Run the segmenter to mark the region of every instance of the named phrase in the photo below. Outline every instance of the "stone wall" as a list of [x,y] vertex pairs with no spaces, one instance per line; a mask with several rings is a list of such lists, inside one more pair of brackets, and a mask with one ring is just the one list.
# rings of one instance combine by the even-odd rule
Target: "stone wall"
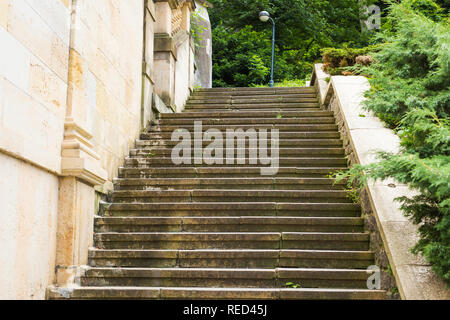
[[[92,245],[93,216],[97,207],[96,199],[111,190],[112,182],[135,140],[151,120],[152,98],[156,89],[165,85],[157,79],[177,79],[178,87],[169,93],[170,101],[176,101],[178,111],[183,109],[185,100],[191,91],[193,80],[193,52],[190,42],[188,18],[193,7],[191,1],[173,0],[0,0],[0,118],[0,299],[44,299],[47,286],[53,284],[69,286],[75,282],[80,266],[86,264],[88,247]],[[160,69],[155,62],[156,5],[166,5],[181,12],[180,31],[187,35],[182,43],[178,43],[181,63],[174,61],[173,70]]]
[[70,9],[68,1],[54,0],[43,1],[21,0],[0,0],[0,201],[0,299],[44,299],[46,286],[54,280],[58,202],[59,175],[61,171],[61,153],[64,131],[64,121],[66,113],[70,32]]

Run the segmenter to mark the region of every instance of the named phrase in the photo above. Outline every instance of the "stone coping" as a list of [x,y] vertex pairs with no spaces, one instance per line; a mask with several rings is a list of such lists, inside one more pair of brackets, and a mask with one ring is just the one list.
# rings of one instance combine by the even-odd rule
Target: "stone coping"
[[[388,258],[402,299],[413,300],[426,300],[450,299],[450,291],[444,282],[437,277],[423,257],[414,255],[409,251],[418,239],[417,228],[405,217],[400,209],[400,204],[393,200],[398,197],[416,194],[406,186],[387,180],[370,183],[367,187],[367,191],[383,241]],[[348,136],[356,157],[356,161],[363,165],[376,161],[375,155],[377,151],[398,152],[400,147],[400,139],[392,130],[385,128],[383,124],[374,114],[363,109],[364,92],[371,88],[368,80],[362,76],[330,76],[322,70],[322,64],[316,64],[314,68],[311,85],[316,87],[322,107],[327,109],[333,96],[337,101],[339,109],[343,116]],[[327,78],[331,78],[328,84]]]

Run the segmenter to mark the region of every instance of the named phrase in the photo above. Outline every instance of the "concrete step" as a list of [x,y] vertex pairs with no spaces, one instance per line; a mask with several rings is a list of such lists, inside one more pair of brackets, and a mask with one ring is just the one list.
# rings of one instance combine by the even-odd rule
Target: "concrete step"
[[283,118],[292,118],[315,117],[333,117],[334,113],[331,111],[319,110],[309,111],[286,111],[280,112],[267,110],[262,112],[248,111],[238,111],[232,112],[228,111],[220,112],[189,112],[165,114],[159,114],[159,119],[169,120],[172,119],[179,119],[183,120],[188,119],[204,118],[209,119],[209,118],[218,119],[231,119],[236,118],[241,119],[248,118],[246,119],[259,118],[268,118],[272,119],[276,118],[280,116]]
[[120,178],[114,180],[114,186],[115,190],[165,190],[169,189],[173,190],[194,189],[233,189],[278,190],[341,190],[345,188],[345,181],[335,183],[334,179],[324,178],[266,178],[262,177],[252,178],[244,177],[246,178]]
[[211,125],[265,125],[269,124],[273,125],[286,124],[334,124],[336,120],[332,117],[323,117],[312,117],[290,118],[254,118],[252,119],[242,118],[243,119],[235,118],[216,119],[212,118],[178,119],[164,119],[158,120],[153,123],[156,125],[164,126],[183,125],[194,125],[194,122],[199,121],[204,125],[210,126]]
[[[344,150],[342,147],[338,148],[323,147],[313,148],[302,148],[298,147],[284,148],[278,148],[279,156],[288,158],[290,157],[313,156],[345,156]],[[257,157],[260,153],[261,141],[255,141],[253,146],[251,142],[249,147],[242,148],[238,143],[235,147],[228,148],[229,146],[223,143],[222,153],[224,158],[227,154],[232,154],[235,156],[229,158],[233,159],[239,155],[244,155],[248,158],[249,154]],[[134,149],[130,150],[130,157],[133,158],[158,157],[170,157],[174,151],[174,148],[158,147],[153,147],[149,149]],[[205,153],[203,148],[193,148],[196,146],[191,143],[192,147],[190,155],[192,158],[197,153],[201,154]],[[270,154],[271,150],[269,146],[264,146],[267,148],[267,152]],[[186,157],[186,152],[182,154]]]
[[158,216],[162,217],[181,216],[263,216],[316,217],[359,217],[361,213],[359,205],[352,203],[291,203],[247,202],[209,202],[198,203],[190,202],[181,203],[177,202],[172,203],[114,203],[105,205],[103,209],[106,216]]
[[269,104],[280,103],[317,103],[319,99],[315,96],[309,97],[296,97],[285,95],[287,96],[263,96],[265,97],[257,96],[250,97],[248,96],[219,98],[211,99],[208,97],[195,96],[187,100],[186,106],[207,105],[215,104],[226,105],[259,104],[264,104],[271,103]]
[[280,232],[284,231],[299,232],[364,232],[364,223],[363,219],[358,217],[330,218],[321,217],[317,218],[307,217],[250,217],[245,217],[99,217],[95,219],[95,231],[103,233],[106,232],[130,233],[143,232],[252,232]]
[[[340,139],[340,133],[337,131],[319,131],[314,131],[287,132],[281,131],[279,133],[279,137],[280,141],[287,139]],[[156,141],[154,140],[162,139],[171,140],[173,132],[151,132],[147,133],[144,133],[139,136],[143,140],[151,140]],[[270,135],[268,138],[270,139]]]
[[49,299],[72,299],[76,300],[89,299],[106,299],[117,300],[130,299],[134,300],[139,299],[156,300],[154,299],[181,300],[320,300],[383,300],[387,298],[386,292],[379,290],[355,289],[340,289],[318,288],[310,289],[306,288],[302,289],[252,288],[184,288],[180,287],[174,288],[164,287],[160,288],[152,287],[91,287],[63,288],[51,287],[48,293]]
[[[302,167],[306,166],[327,167],[340,167],[344,168],[347,167],[347,159],[343,157],[330,157],[325,156],[323,157],[279,157],[279,167],[290,166],[297,166]],[[188,167],[192,167],[192,164],[174,164],[171,157],[159,157],[133,158],[127,157],[125,160],[125,167],[146,168],[153,166],[167,166]],[[234,167],[254,167],[256,163],[260,163],[260,159],[247,158],[244,164],[237,164],[236,160],[234,165],[228,165]],[[223,167],[225,164],[208,164],[204,163],[202,164],[196,164],[196,166],[211,167]],[[262,166],[259,168],[268,167],[266,166]]]
[[[279,102],[275,103],[251,103],[229,104],[204,104],[186,105],[185,110],[191,112],[194,110],[207,110],[211,109],[215,111],[236,110],[242,110],[246,111],[253,110],[271,110],[275,109],[295,111],[301,111],[305,108],[315,108],[320,110],[320,106],[318,102],[296,102],[288,103]],[[298,110],[291,110],[293,109],[300,109]]]
[[367,279],[373,274],[365,270],[351,269],[340,269],[286,268],[264,269],[186,268],[108,268],[93,267],[85,269],[80,281],[82,286],[97,286],[168,287],[208,287],[261,288],[279,288],[286,287],[286,282],[298,283],[303,288],[367,288]]
[[225,87],[227,88],[200,88],[196,90],[193,94],[194,95],[201,93],[209,93],[213,94],[222,93],[231,93],[235,95],[242,93],[254,92],[258,95],[267,94],[275,94],[277,95],[289,93],[318,93],[314,87],[275,87],[271,88],[267,87],[237,87],[231,88]]
[[182,268],[270,268],[282,267],[297,268],[318,268],[365,269],[373,264],[374,254],[368,251],[292,250],[106,250],[96,249],[89,251],[89,265],[96,267],[118,267],[173,268],[177,267]]
[[[271,124],[239,125],[202,125],[203,132],[204,132],[210,129],[215,129],[220,130],[224,135],[224,139],[226,131],[231,129],[236,130],[241,129],[247,131],[250,129],[258,131],[264,129],[268,130],[268,134],[270,138],[270,130],[275,129],[286,132],[309,132],[332,131],[337,131],[337,125],[333,123],[334,124],[277,124],[269,125]],[[182,130],[188,130],[189,132],[193,132],[195,128],[194,125],[165,125],[163,126],[155,126],[151,128],[150,132],[172,132]]]
[[[320,148],[321,147],[342,147],[342,140],[338,139],[285,139],[277,141],[280,148],[287,147],[297,148],[308,147]],[[139,149],[150,150],[154,147],[173,147],[179,144],[179,141],[174,141],[167,139],[160,139],[156,140],[136,140],[136,148]],[[193,139],[191,142],[193,146],[200,145],[205,148],[210,145],[212,141],[197,140]],[[258,145],[265,145],[270,146],[272,145],[272,141],[269,136],[269,139],[258,139]],[[236,139],[223,139],[224,146],[231,145],[237,145]],[[246,148],[249,144],[246,140]]]
[[115,191],[110,195],[114,202],[143,202],[147,203],[158,202],[229,202],[233,203],[238,202],[256,201],[263,202],[280,202],[339,203],[347,203],[351,202],[347,191],[339,190],[244,190],[235,190],[194,189],[190,190],[125,190]]
[[[197,167],[166,167],[144,168],[131,168],[121,167],[119,170],[119,178],[140,178],[144,179],[149,178],[231,178],[261,178],[261,169],[258,167]],[[330,174],[344,170],[346,168],[332,167],[280,167],[276,176],[280,178],[287,177],[320,178],[326,178],[330,176]]]
[[300,107],[290,106],[284,107],[286,106],[281,105],[266,107],[261,108],[256,105],[251,108],[240,108],[235,105],[231,107],[226,106],[225,108],[223,107],[216,108],[215,106],[205,107],[200,107],[187,109],[183,112],[194,113],[198,112],[202,114],[206,112],[216,113],[220,112],[227,112],[231,114],[246,112],[244,113],[251,112],[259,113],[268,112],[276,112],[280,113],[285,112],[304,112],[309,111],[307,112],[313,111],[315,112],[320,111],[324,111],[319,106],[307,107],[304,106]]
[[261,94],[244,93],[244,95],[235,95],[228,93],[216,93],[212,94],[208,93],[198,93],[191,96],[188,101],[207,100],[213,100],[211,101],[220,100],[231,100],[252,99],[250,100],[257,99],[289,99],[289,98],[293,99],[298,98],[296,99],[303,98],[313,98],[317,99],[317,94],[313,93],[286,93],[281,95],[269,94],[259,95]]
[[224,232],[211,233],[201,232],[150,232],[148,233],[98,233],[94,234],[94,240],[96,248],[105,249],[182,249],[186,250],[203,249],[271,249],[345,250],[364,251],[369,250],[369,233],[324,233],[302,232],[234,232],[230,233]]

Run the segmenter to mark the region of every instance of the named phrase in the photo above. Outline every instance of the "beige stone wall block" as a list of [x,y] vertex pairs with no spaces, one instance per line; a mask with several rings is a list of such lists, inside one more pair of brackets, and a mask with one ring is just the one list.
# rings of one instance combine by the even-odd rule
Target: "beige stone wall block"
[[0,76],[5,78],[23,91],[25,92],[29,92],[30,70],[30,62],[31,56],[27,49],[8,32],[4,28],[0,27],[0,42],[2,45],[2,50],[0,50]]
[[[53,172],[60,172],[60,154],[63,131],[63,125],[61,117],[48,110],[47,107],[36,101],[6,80],[0,77],[0,86],[3,92],[9,92],[3,97],[2,116],[0,142],[0,148],[15,155],[26,159]],[[22,116],[26,113],[27,117]]]
[[108,118],[109,114],[108,110],[109,102],[109,95],[106,90],[105,86],[100,82],[98,82],[97,85],[96,97],[96,101],[97,111],[102,118]]
[[90,71],[106,86],[105,80],[108,76],[108,68],[109,62],[107,58],[100,49],[95,49],[95,53],[92,54],[92,56],[88,56],[88,66]]
[[48,110],[58,115],[63,119],[66,111],[67,84],[52,72],[36,58],[32,57],[31,61],[30,76],[30,93],[32,97],[43,104],[48,107]]
[[0,153],[0,201],[0,231],[0,273],[4,276],[0,276],[0,299],[45,299],[45,290],[53,281],[55,262],[56,231],[58,180],[54,175],[21,161]]
[[60,0],[26,0],[29,6],[33,8],[38,14],[42,20],[44,20],[63,42],[67,46],[69,45],[70,35],[70,17],[69,2],[64,3]]
[[60,0],[61,2],[61,4],[62,2],[64,6],[69,9],[70,7],[70,0]]
[[7,24],[9,7],[9,0],[0,0],[0,26],[1,26],[6,29],[7,28]]
[[42,17],[28,4],[26,0],[16,0],[11,2],[8,18],[8,31],[25,47],[33,54],[49,66],[63,80],[67,75],[67,64],[65,65],[59,62],[59,59],[52,56],[54,44],[57,42],[53,37],[58,35],[53,31]]

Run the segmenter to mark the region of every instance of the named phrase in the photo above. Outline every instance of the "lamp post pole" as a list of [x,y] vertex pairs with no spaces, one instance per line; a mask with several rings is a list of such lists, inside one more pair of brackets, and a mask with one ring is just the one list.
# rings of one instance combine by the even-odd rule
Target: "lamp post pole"
[[275,22],[267,11],[261,11],[259,15],[259,19],[263,22],[271,21],[273,25],[272,45],[272,49],[271,66],[271,79],[269,83],[269,87],[273,87],[274,85],[274,65],[275,45],[275,36],[276,26]]
[[270,19],[273,25],[273,29],[272,44],[272,50],[271,67],[271,79],[269,83],[269,87],[273,87],[274,85],[274,64],[275,46],[275,23],[273,19],[271,17]]

